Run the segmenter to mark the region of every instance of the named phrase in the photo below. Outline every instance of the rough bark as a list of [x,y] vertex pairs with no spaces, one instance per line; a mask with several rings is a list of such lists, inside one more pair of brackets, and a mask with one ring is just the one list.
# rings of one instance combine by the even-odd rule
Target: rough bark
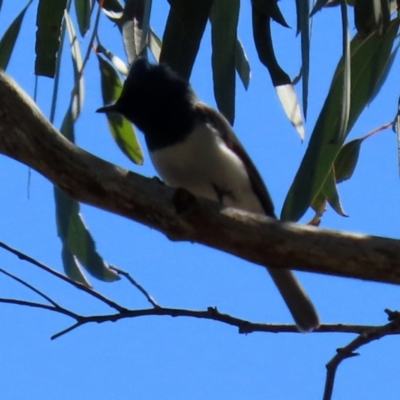
[[266,217],[246,213],[232,209],[221,209],[217,204],[195,198],[183,190],[174,190],[165,186],[156,179],[149,179],[111,164],[77,147],[62,136],[46,119],[32,101],[4,72],[0,72],[0,153],[10,157],[31,167],[68,193],[77,200],[126,217],[158,230],[173,240],[197,242],[232,254],[260,265],[270,265],[327,274],[400,284],[400,240],[330,230],[289,223],[282,223]]

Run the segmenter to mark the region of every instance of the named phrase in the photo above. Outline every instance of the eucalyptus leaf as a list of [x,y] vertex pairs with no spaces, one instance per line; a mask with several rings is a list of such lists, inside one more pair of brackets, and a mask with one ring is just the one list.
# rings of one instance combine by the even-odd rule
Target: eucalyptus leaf
[[312,16],[319,11],[327,4],[329,0],[317,0],[315,3],[310,15],[310,17]]
[[343,135],[340,131],[340,125],[343,94],[344,70],[343,60],[339,61],[329,92],[315,126],[306,153],[286,198],[282,212],[282,220],[296,220],[300,219],[319,192],[328,176],[334,161],[343,144],[346,137],[362,111],[367,106],[380,83],[386,73],[394,42],[398,29],[398,20],[393,20],[384,35],[380,35],[376,32],[365,38],[357,34],[353,39],[350,46],[351,62],[350,112],[346,129]]
[[56,59],[60,44],[60,37],[62,21],[68,0],[39,0],[36,23],[37,26],[35,50],[36,54],[35,63],[35,74],[54,78],[56,67]]
[[161,40],[153,30],[150,26],[148,37],[148,46],[154,58],[157,62],[159,62],[161,51],[162,46],[162,42]]
[[121,21],[123,40],[125,51],[128,57],[129,64],[132,64],[146,49],[152,1],[150,0],[125,0],[125,7],[123,12]]
[[289,26],[285,20],[278,6],[277,1],[278,0],[252,0],[252,7],[254,7],[266,14],[276,22],[280,24],[285,27],[289,27]]
[[112,64],[119,73],[125,76],[127,76],[129,71],[129,68],[125,62],[120,58],[104,47],[100,44],[99,43],[96,49],[97,54],[103,54]]
[[276,86],[291,84],[290,78],[279,65],[276,59],[273,48],[270,21],[270,17],[253,6],[252,9],[252,25],[254,41],[259,58],[262,64],[266,66],[270,74],[272,82]]
[[242,44],[239,39],[237,39],[236,44],[235,67],[238,74],[242,82],[245,89],[247,90],[249,86],[251,74],[250,65],[247,56],[243,47]]
[[91,0],[75,0],[74,5],[75,3],[75,8],[79,29],[81,36],[84,36],[90,28],[91,6]]
[[301,69],[302,83],[302,94],[303,112],[305,119],[307,115],[308,101],[309,73],[310,67],[310,34],[309,11],[309,0],[296,0],[297,20],[297,34],[301,34],[301,53],[302,65]]
[[303,121],[299,104],[298,102],[296,93],[292,84],[288,84],[275,87],[277,94],[285,113],[291,123],[295,128],[298,133],[301,140],[304,140],[305,134]]
[[[27,9],[32,2],[31,0],[26,5],[13,21],[7,29],[0,40],[0,69],[6,70],[12,54],[16,41],[18,37],[24,16]],[[1,2],[0,7],[1,9]]]
[[[143,155],[136,135],[132,125],[130,122],[119,114],[113,113],[106,114],[110,131],[117,144],[127,157],[136,164],[143,164]],[[101,84],[103,100],[104,104],[114,103],[120,96],[122,89],[122,84],[114,67],[108,62],[98,55],[99,67],[101,75]]]
[[[89,285],[79,265],[82,264],[89,273],[98,279],[105,281],[114,281],[119,279],[118,274],[111,270],[108,265],[97,252],[95,243],[89,231],[85,225],[79,211],[80,207],[78,202],[70,197],[62,190],[54,186],[54,192],[56,208],[56,213],[57,231],[63,245],[62,257],[64,264],[64,270],[69,277],[87,285]],[[69,140],[74,141],[74,117],[69,107],[63,121],[60,131]]]
[[168,65],[184,79],[189,80],[193,66],[207,22],[210,15],[213,0],[168,0],[171,5],[162,41],[163,43],[159,61]]
[[236,55],[237,28],[240,5],[240,0],[214,0],[210,16],[211,23],[212,53],[212,63],[214,90],[214,94],[219,111],[226,117],[229,122],[233,125],[235,114],[235,99],[236,75],[235,73]]
[[339,215],[343,216],[347,216],[342,207],[339,197],[334,171],[335,170],[331,169],[326,180],[325,181],[321,191],[322,196],[327,200],[329,204]]
[[65,15],[66,27],[68,34],[70,43],[71,57],[73,66],[74,76],[74,88],[72,92],[72,97],[71,104],[72,104],[71,111],[75,121],[81,111],[83,105],[84,97],[84,81],[82,71],[83,65],[81,53],[78,40],[76,34],[73,24],[68,12],[65,10]]
[[76,282],[79,282],[87,287],[91,287],[90,283],[86,277],[78,260],[76,256],[71,253],[67,245],[63,243],[62,246],[62,251],[61,253],[62,261],[65,273],[69,278]]
[[353,174],[357,164],[359,156],[361,145],[366,137],[362,137],[350,141],[343,146],[340,150],[336,158],[334,163],[334,167],[336,175],[336,182],[340,183],[346,180],[350,179]]

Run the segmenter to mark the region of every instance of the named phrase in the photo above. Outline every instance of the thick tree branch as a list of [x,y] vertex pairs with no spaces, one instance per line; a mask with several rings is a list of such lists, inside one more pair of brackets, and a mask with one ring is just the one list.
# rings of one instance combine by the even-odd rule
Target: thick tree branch
[[271,265],[307,271],[400,284],[400,241],[392,239],[334,231],[290,223],[283,223],[261,216],[249,214],[232,209],[222,209],[216,204],[195,198],[184,190],[173,190],[161,184],[156,179],[149,179],[118,167],[96,157],[70,143],[46,120],[32,101],[4,72],[0,72],[0,152],[33,168],[77,200],[126,217],[158,230],[172,239],[197,242],[232,254],[260,265]]

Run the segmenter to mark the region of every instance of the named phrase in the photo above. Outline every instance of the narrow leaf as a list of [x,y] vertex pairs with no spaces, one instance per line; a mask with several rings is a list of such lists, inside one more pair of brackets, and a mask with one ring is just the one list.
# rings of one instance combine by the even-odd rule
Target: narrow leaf
[[329,0],[317,0],[311,12],[310,17],[312,17],[315,13],[319,11],[327,4]]
[[[113,113],[106,114],[110,131],[114,139],[120,148],[130,160],[137,164],[143,164],[143,155],[138,141],[132,125],[131,123],[119,114]],[[109,104],[115,102],[118,98],[122,90],[122,84],[117,73],[111,64],[98,55],[99,67],[101,75],[101,83],[103,99],[104,104]]]
[[88,281],[76,256],[75,256],[69,251],[68,246],[63,243],[62,246],[62,251],[61,253],[63,265],[65,273],[68,277],[76,282],[82,283],[84,285],[91,288],[90,282]]
[[282,69],[279,65],[276,59],[273,48],[270,25],[270,18],[264,13],[253,7],[252,10],[253,35],[256,48],[260,61],[267,67],[281,103],[286,114],[290,121],[296,128],[301,138],[304,139],[304,129],[300,110],[297,98],[289,77]]
[[308,104],[309,71],[310,67],[310,35],[309,12],[309,0],[296,0],[297,18],[297,34],[301,33],[301,51],[302,65],[301,69],[302,83],[302,92],[303,112],[306,119],[307,114]]
[[270,74],[274,86],[284,85],[292,83],[289,77],[279,65],[276,59],[273,48],[270,25],[270,17],[256,8],[252,6],[252,12],[253,34],[255,44],[259,59],[267,68]]
[[81,36],[85,36],[90,27],[91,5],[91,0],[75,0],[75,8],[79,29]]
[[342,0],[341,3],[342,27],[342,36],[343,54],[342,58],[343,62],[343,86],[341,104],[341,108],[338,132],[337,135],[339,141],[343,143],[347,132],[347,127],[349,119],[350,107],[351,74],[351,64],[350,45],[350,41],[348,29],[347,8],[346,1]]
[[67,11],[65,11],[65,15],[66,27],[68,34],[70,42],[71,55],[74,73],[74,87],[72,95],[72,105],[71,110],[75,121],[81,111],[83,105],[84,95],[84,83],[82,71],[83,65],[79,44],[75,31],[73,24]]
[[335,175],[332,167],[329,173],[327,178],[325,181],[321,191],[322,197],[326,199],[331,207],[341,216],[347,216],[342,207],[339,197],[335,180]]
[[362,137],[350,141],[343,146],[340,150],[335,160],[334,165],[336,176],[336,182],[340,183],[346,180],[350,179],[353,174],[358,161],[361,145],[366,137]]
[[129,71],[129,68],[123,60],[117,56],[115,56],[112,52],[105,48],[100,44],[97,45],[96,52],[98,54],[103,54],[112,64],[116,69],[116,70],[122,74],[122,75],[127,76]]
[[289,26],[285,20],[277,4],[277,0],[252,0],[252,7],[256,8],[260,11],[264,13],[278,23],[285,27],[289,27]]
[[184,79],[189,80],[193,66],[210,13],[213,0],[168,0],[171,6],[168,17],[162,40],[163,44],[160,56],[160,62],[167,64]]
[[64,10],[66,9],[66,0],[40,0],[38,7],[36,24],[37,26],[35,50],[36,51],[35,68],[35,74],[51,77],[54,77],[56,65],[56,59],[60,44],[60,32]]
[[[118,275],[106,264],[96,250],[95,243],[90,233],[86,227],[79,212],[79,203],[70,197],[60,189],[54,186],[54,192],[56,207],[56,217],[58,234],[65,248],[63,251],[63,261],[65,261],[64,267],[67,274],[71,273],[70,277],[82,282],[87,281],[77,263],[74,269],[74,256],[82,264],[89,273],[98,279],[105,281],[114,281],[119,279]],[[60,131],[62,134],[70,140],[74,140],[74,120],[70,107],[64,118]]]
[[238,74],[242,82],[245,89],[247,90],[249,86],[251,74],[250,65],[247,56],[243,47],[239,39],[237,39],[236,44],[236,48],[235,67]]
[[297,131],[301,140],[304,140],[305,133],[304,130],[304,126],[302,118],[299,104],[297,98],[296,93],[292,84],[288,84],[275,87],[278,97],[281,103],[286,115],[290,121]]
[[[0,69],[6,70],[9,62],[17,39],[20,31],[21,25],[27,9],[32,2],[31,0],[26,5],[10,25],[5,32],[3,36],[0,41]],[[1,9],[1,2],[0,7]]]
[[[124,12],[123,11],[123,7],[118,0],[103,0],[102,4],[103,10],[111,12],[120,13]],[[98,3],[101,4],[101,0],[97,0]]]
[[287,196],[282,212],[282,219],[287,220],[299,220],[322,187],[328,175],[334,161],[346,137],[362,111],[367,105],[386,72],[396,34],[398,30],[398,21],[394,19],[384,35],[380,36],[376,32],[364,39],[357,35],[352,39],[350,48],[351,58],[351,84],[350,91],[351,97],[349,118],[345,134],[341,135],[339,130],[343,93],[344,68],[342,59],[339,63],[332,82],[331,87],[315,126],[305,155]]
[[159,62],[161,51],[162,46],[162,42],[161,40],[156,34],[151,27],[150,27],[148,35],[148,46],[154,58],[157,62]]
[[240,4],[240,0],[214,0],[210,17],[211,22],[212,54],[212,63],[214,90],[214,94],[218,108],[231,124],[233,125],[235,113],[235,100],[236,74],[235,75],[236,52],[237,28]]
[[388,0],[355,0],[354,7],[354,19],[356,28],[359,34],[365,37],[376,30],[378,30],[381,34],[387,27],[390,21],[390,8]]
[[126,0],[121,22],[122,26],[122,32],[125,51],[128,57],[129,64],[132,64],[138,56],[144,52],[147,44],[147,37],[149,29],[149,23],[152,0]]

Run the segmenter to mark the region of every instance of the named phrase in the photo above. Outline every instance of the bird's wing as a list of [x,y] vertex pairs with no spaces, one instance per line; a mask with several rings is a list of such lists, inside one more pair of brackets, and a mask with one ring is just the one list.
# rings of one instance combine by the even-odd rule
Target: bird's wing
[[265,185],[257,169],[233,131],[231,126],[221,113],[205,104],[200,102],[195,104],[195,112],[198,118],[201,122],[205,122],[211,124],[229,149],[233,151],[242,160],[248,175],[253,189],[263,207],[265,214],[272,217],[275,217],[273,202]]

